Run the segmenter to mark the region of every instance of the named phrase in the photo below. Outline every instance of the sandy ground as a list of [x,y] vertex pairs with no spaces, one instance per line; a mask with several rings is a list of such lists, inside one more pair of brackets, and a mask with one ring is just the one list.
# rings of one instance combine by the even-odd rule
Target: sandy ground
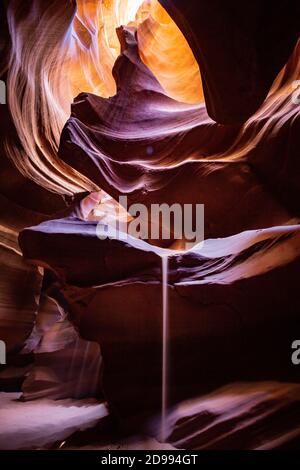
[[162,445],[153,439],[141,436],[121,439],[116,442],[112,439],[106,438],[99,430],[99,442],[95,442],[95,430],[93,434],[93,441],[92,445],[83,441],[80,445],[80,435],[77,434],[76,442],[66,440],[71,436],[79,431],[84,431],[94,427],[108,416],[108,411],[106,405],[95,400],[51,400],[45,399],[26,402],[19,401],[20,393],[0,393],[0,450],[35,449],[51,448],[55,444],[56,448],[66,449],[95,450],[144,450],[173,449],[169,444]]
[[105,404],[99,403],[95,400],[62,400],[56,401],[44,399],[27,402],[19,401],[20,394],[16,393],[0,393],[0,449],[15,449],[42,448],[51,445],[58,441],[65,439],[78,430],[84,430],[95,425],[102,418],[107,416],[108,412]]
[[[156,439],[141,434],[137,436],[125,436],[108,411],[107,405],[94,399],[76,400],[72,399],[58,400],[43,399],[25,402],[19,400],[20,394],[12,393],[0,393],[0,450],[33,449],[120,450],[164,450],[177,448],[190,450],[213,449],[300,449],[300,385],[275,382],[258,382],[256,383],[237,383],[227,385],[206,395],[178,404],[167,417],[170,431],[170,441],[174,447],[168,444],[161,444]],[[153,422],[152,431],[154,436],[155,428]]]

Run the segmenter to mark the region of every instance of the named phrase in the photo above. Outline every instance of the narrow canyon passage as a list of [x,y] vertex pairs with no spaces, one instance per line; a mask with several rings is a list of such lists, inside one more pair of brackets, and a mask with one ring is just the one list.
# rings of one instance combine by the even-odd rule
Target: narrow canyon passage
[[[292,8],[256,1],[242,7],[239,2],[167,0],[121,0],[34,1],[8,0],[1,7],[0,74],[7,94],[1,105],[0,242],[0,340],[6,349],[0,372],[0,430],[11,436],[20,422],[15,448],[69,448],[85,446],[102,447],[125,440],[125,446],[148,445],[163,449],[261,449],[299,446],[300,399],[299,370],[292,360],[292,346],[299,334],[300,210],[299,123],[300,43],[296,1]],[[45,411],[45,420],[38,418],[27,432],[23,414],[35,407]],[[61,417],[48,439],[43,430],[51,414]],[[11,438],[4,438],[0,446],[11,448]],[[86,416],[80,407],[88,406]],[[82,426],[94,429],[80,432]],[[9,428],[10,412],[14,418]]]

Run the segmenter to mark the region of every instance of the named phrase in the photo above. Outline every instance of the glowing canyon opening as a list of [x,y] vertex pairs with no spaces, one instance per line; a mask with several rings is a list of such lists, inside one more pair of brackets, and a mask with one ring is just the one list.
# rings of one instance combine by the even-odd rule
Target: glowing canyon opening
[[[1,99],[0,180],[0,341],[6,356],[0,367],[0,444],[0,449],[80,449],[88,446],[101,450],[124,441],[129,448],[172,450],[233,449],[279,449],[299,447],[300,384],[293,346],[298,343],[300,299],[299,290],[300,255],[299,114],[300,53],[299,4],[269,6],[257,0],[243,4],[239,1],[185,0],[5,0],[1,6],[0,77],[6,97]],[[31,413],[32,427],[25,419]]]

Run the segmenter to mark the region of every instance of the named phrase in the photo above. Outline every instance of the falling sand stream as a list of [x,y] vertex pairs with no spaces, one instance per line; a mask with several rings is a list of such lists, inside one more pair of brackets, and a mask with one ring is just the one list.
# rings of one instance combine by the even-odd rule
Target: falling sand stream
[[169,326],[168,303],[168,256],[162,256],[162,324],[162,397],[161,420],[161,441],[164,442],[166,441],[168,434],[167,424],[168,396],[168,344]]

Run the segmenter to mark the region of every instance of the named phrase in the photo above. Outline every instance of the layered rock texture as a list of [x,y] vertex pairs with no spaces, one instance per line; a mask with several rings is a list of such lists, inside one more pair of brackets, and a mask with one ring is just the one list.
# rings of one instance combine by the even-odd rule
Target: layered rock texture
[[[296,1],[281,7],[255,1],[245,7],[232,0],[225,6],[221,1],[185,2],[179,0],[136,2],[135,9],[126,1],[118,13],[123,22],[109,19],[116,4],[93,1],[90,9],[79,0],[76,7],[53,0],[47,7],[37,0],[29,2],[7,1],[7,20],[2,55],[9,51],[11,59],[4,61],[10,98],[7,105],[0,105],[4,121],[1,151],[1,279],[0,337],[8,346],[8,366],[0,372],[0,385],[7,390],[23,390],[22,400],[97,397],[107,401],[110,412],[126,430],[144,429],[151,434],[158,434],[162,392],[163,309],[162,300],[162,256],[168,256],[168,406],[168,440],[174,447],[191,449],[262,448],[294,448],[299,444],[300,401],[299,370],[291,361],[291,345],[299,336],[300,211],[299,200],[299,106],[296,86],[300,77],[300,48]],[[119,196],[126,196],[129,205],[139,203],[150,209],[153,204],[205,204],[204,242],[179,252],[174,240],[139,239],[112,229],[111,209],[118,206]],[[28,30],[42,14],[42,37],[28,48]],[[44,40],[52,27],[51,43]],[[24,59],[23,67],[18,59],[19,52]],[[69,113],[70,96],[75,97]]]

